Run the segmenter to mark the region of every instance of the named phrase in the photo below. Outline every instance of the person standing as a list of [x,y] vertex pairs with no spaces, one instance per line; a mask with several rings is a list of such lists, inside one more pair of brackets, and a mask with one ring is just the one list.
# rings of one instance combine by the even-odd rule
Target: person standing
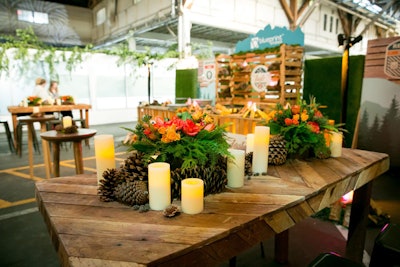
[[48,100],[50,97],[50,96],[47,89],[46,88],[46,80],[40,77],[35,80],[35,87],[33,92],[33,96],[40,97],[43,102]]

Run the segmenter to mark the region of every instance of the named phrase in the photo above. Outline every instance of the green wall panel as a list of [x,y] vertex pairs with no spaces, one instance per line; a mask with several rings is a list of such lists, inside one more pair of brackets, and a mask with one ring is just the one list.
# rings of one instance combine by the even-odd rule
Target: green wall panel
[[[342,57],[332,57],[330,58],[306,60],[304,67],[304,76],[303,99],[309,101],[310,96],[315,96],[318,103],[328,106],[322,110],[330,119],[334,119],[337,124],[340,120],[340,116],[342,108],[341,89],[341,79]],[[345,147],[351,147],[352,141],[357,119],[358,112],[360,105],[364,70],[365,56],[350,56],[349,65],[349,69],[347,103],[347,114],[345,122],[345,128],[350,132],[345,134]]]

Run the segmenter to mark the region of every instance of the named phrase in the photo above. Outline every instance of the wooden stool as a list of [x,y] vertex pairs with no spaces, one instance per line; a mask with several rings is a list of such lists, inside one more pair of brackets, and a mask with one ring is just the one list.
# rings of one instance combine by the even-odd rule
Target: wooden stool
[[[54,119],[54,115],[45,115],[38,117],[26,116],[22,116],[18,118],[19,122],[24,123],[26,123],[28,127],[28,144],[29,158],[30,172],[30,176],[32,179],[34,175],[33,168],[33,140],[34,122],[39,122],[41,126],[41,132],[45,132],[46,130],[46,122]],[[46,178],[50,178],[50,155],[49,146],[47,142],[48,141],[42,140],[42,147],[46,174]]]
[[45,132],[40,135],[42,139],[52,142],[53,152],[53,173],[54,177],[60,177],[60,167],[59,163],[60,159],[60,144],[63,142],[73,142],[74,157],[75,161],[75,166],[76,174],[83,174],[84,172],[83,168],[82,147],[81,141],[86,140],[94,135],[98,132],[96,130],[83,128],[79,128],[77,133],[68,134],[60,133],[54,130],[49,131]]
[[392,266],[400,266],[400,226],[396,224],[390,223],[384,226],[376,238],[371,256],[370,267]]

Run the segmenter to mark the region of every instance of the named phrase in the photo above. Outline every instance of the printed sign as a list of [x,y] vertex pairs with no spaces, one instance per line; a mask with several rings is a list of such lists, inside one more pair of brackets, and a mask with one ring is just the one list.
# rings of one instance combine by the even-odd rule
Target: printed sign
[[251,74],[251,84],[254,90],[258,92],[265,92],[267,88],[267,87],[271,81],[271,76],[269,72],[267,67],[263,65],[259,65],[254,68]]
[[215,78],[215,63],[213,62],[213,63],[209,64],[211,63],[204,64],[203,68],[203,72],[205,80],[209,81],[213,81]]
[[390,77],[399,79],[400,77],[400,40],[398,40],[388,45],[386,51],[385,58],[384,73]]
[[289,30],[285,27],[276,27],[272,29],[270,25],[267,25],[264,29],[257,32],[256,35],[251,35],[247,38],[241,41],[236,44],[235,53],[256,50],[262,50],[267,48],[271,48],[279,46],[280,44],[295,45],[304,46],[304,34],[299,27],[294,31]]

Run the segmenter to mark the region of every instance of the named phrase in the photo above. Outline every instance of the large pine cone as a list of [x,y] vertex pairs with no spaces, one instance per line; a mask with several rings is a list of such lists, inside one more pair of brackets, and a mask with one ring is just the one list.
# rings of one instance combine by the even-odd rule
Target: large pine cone
[[171,171],[171,194],[173,199],[180,199],[181,195],[181,181],[186,178],[201,178],[204,182],[204,195],[212,194],[221,192],[224,190],[227,183],[227,175],[226,171],[227,167],[227,161],[225,158],[221,157],[218,162],[215,166],[197,166],[193,168],[183,170],[179,168],[177,168]]
[[268,163],[272,165],[280,165],[285,163],[286,161],[287,156],[288,152],[286,148],[286,140],[284,140],[283,136],[279,135],[274,135],[276,136],[271,136],[269,146],[269,148]]
[[104,179],[100,180],[100,183],[98,187],[98,194],[100,198],[101,201],[109,202],[115,200],[114,189],[116,186],[124,181],[124,179],[121,175],[119,171],[115,169],[107,169],[103,174],[103,178]]
[[115,187],[114,194],[116,201],[117,201],[124,204],[132,206],[137,205],[142,205],[147,203],[148,201],[148,195],[147,182],[138,180],[134,181],[127,181],[120,184],[119,184]]
[[147,181],[148,179],[148,168],[145,164],[142,159],[143,153],[137,151],[133,151],[125,160],[121,165],[120,167],[120,171],[126,179],[126,181],[131,181],[140,180]]

